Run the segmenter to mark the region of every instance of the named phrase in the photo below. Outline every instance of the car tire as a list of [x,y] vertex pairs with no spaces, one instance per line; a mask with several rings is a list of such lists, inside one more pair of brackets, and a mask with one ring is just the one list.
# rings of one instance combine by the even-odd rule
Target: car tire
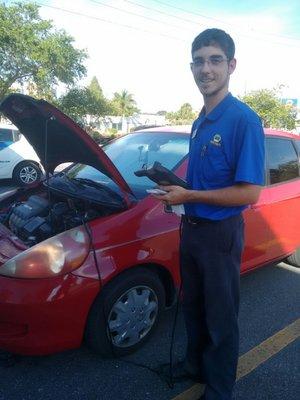
[[300,267],[300,246],[293,254],[288,257],[287,257],[286,261],[291,265],[296,267]]
[[144,268],[140,268],[123,273],[115,278],[112,282],[105,286],[92,305],[88,318],[85,334],[85,340],[87,344],[93,351],[106,357],[117,356],[121,356],[132,353],[136,350],[150,337],[158,323],[162,310],[165,305],[165,293],[164,288],[158,276],[154,273]]
[[13,172],[13,179],[14,183],[18,186],[25,186],[39,181],[41,177],[41,171],[39,167],[34,163],[29,161],[26,161],[19,163],[15,168]]

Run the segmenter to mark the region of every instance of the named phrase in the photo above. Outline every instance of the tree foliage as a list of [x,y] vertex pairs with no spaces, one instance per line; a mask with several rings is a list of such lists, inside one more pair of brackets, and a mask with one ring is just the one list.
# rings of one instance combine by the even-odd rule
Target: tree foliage
[[113,109],[113,115],[120,115],[124,117],[126,117],[131,116],[139,111],[138,109],[135,101],[132,94],[130,94],[127,90],[123,90],[119,93],[114,93],[114,96],[111,102],[111,105]]
[[240,99],[250,106],[261,118],[265,127],[270,128],[293,130],[295,128],[296,120],[296,113],[295,109],[291,106],[284,105],[281,101],[278,94],[278,89],[263,89],[259,90],[250,92]]
[[70,89],[67,93],[59,98],[58,105],[64,113],[65,113],[77,122],[87,127],[92,126],[93,122],[97,121],[100,117],[111,113],[112,111],[109,100],[104,97],[101,87],[96,77],[93,77],[92,81],[87,87]]
[[56,86],[61,82],[67,85],[73,85],[76,80],[82,77],[86,74],[86,69],[83,63],[87,56],[85,50],[74,49],[73,45],[74,39],[63,30],[55,30],[52,25],[51,21],[41,19],[38,11],[39,7],[32,3],[18,3],[10,6],[0,3],[0,55],[1,59],[0,68],[0,99],[8,93],[14,84],[29,86],[30,90],[37,95],[48,98],[52,96]]
[[166,118],[170,121],[171,124],[180,125],[185,125],[190,124],[196,119],[197,115],[197,113],[193,111],[192,106],[188,103],[184,103],[177,112],[170,112],[166,114]]
[[100,101],[105,98],[104,97],[102,89],[96,77],[94,76],[91,81],[88,87],[88,88],[90,92],[96,100]]
[[160,110],[155,114],[161,116],[165,116],[167,113],[168,112],[164,110]]

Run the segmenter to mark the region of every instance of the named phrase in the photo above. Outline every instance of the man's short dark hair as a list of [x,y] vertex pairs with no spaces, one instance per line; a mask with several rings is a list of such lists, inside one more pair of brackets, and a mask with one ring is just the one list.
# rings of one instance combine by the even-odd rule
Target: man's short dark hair
[[216,46],[221,48],[224,52],[228,60],[232,60],[234,58],[235,50],[235,45],[233,40],[229,34],[224,31],[220,29],[214,28],[210,28],[212,29],[207,29],[200,33],[194,40],[192,44],[192,54],[199,49],[206,46]]

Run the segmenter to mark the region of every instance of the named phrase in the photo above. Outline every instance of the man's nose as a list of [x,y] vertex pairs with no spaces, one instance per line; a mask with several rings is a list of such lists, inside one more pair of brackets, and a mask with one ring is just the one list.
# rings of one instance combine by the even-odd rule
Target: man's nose
[[208,60],[204,60],[201,70],[201,72],[210,72],[211,70],[211,62]]

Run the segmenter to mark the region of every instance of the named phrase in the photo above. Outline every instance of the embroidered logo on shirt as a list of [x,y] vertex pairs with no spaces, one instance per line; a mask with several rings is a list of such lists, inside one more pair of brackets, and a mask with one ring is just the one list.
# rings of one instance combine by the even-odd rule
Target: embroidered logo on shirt
[[212,144],[216,146],[221,146],[221,143],[222,139],[220,134],[216,134],[212,137],[214,138],[209,142]]

